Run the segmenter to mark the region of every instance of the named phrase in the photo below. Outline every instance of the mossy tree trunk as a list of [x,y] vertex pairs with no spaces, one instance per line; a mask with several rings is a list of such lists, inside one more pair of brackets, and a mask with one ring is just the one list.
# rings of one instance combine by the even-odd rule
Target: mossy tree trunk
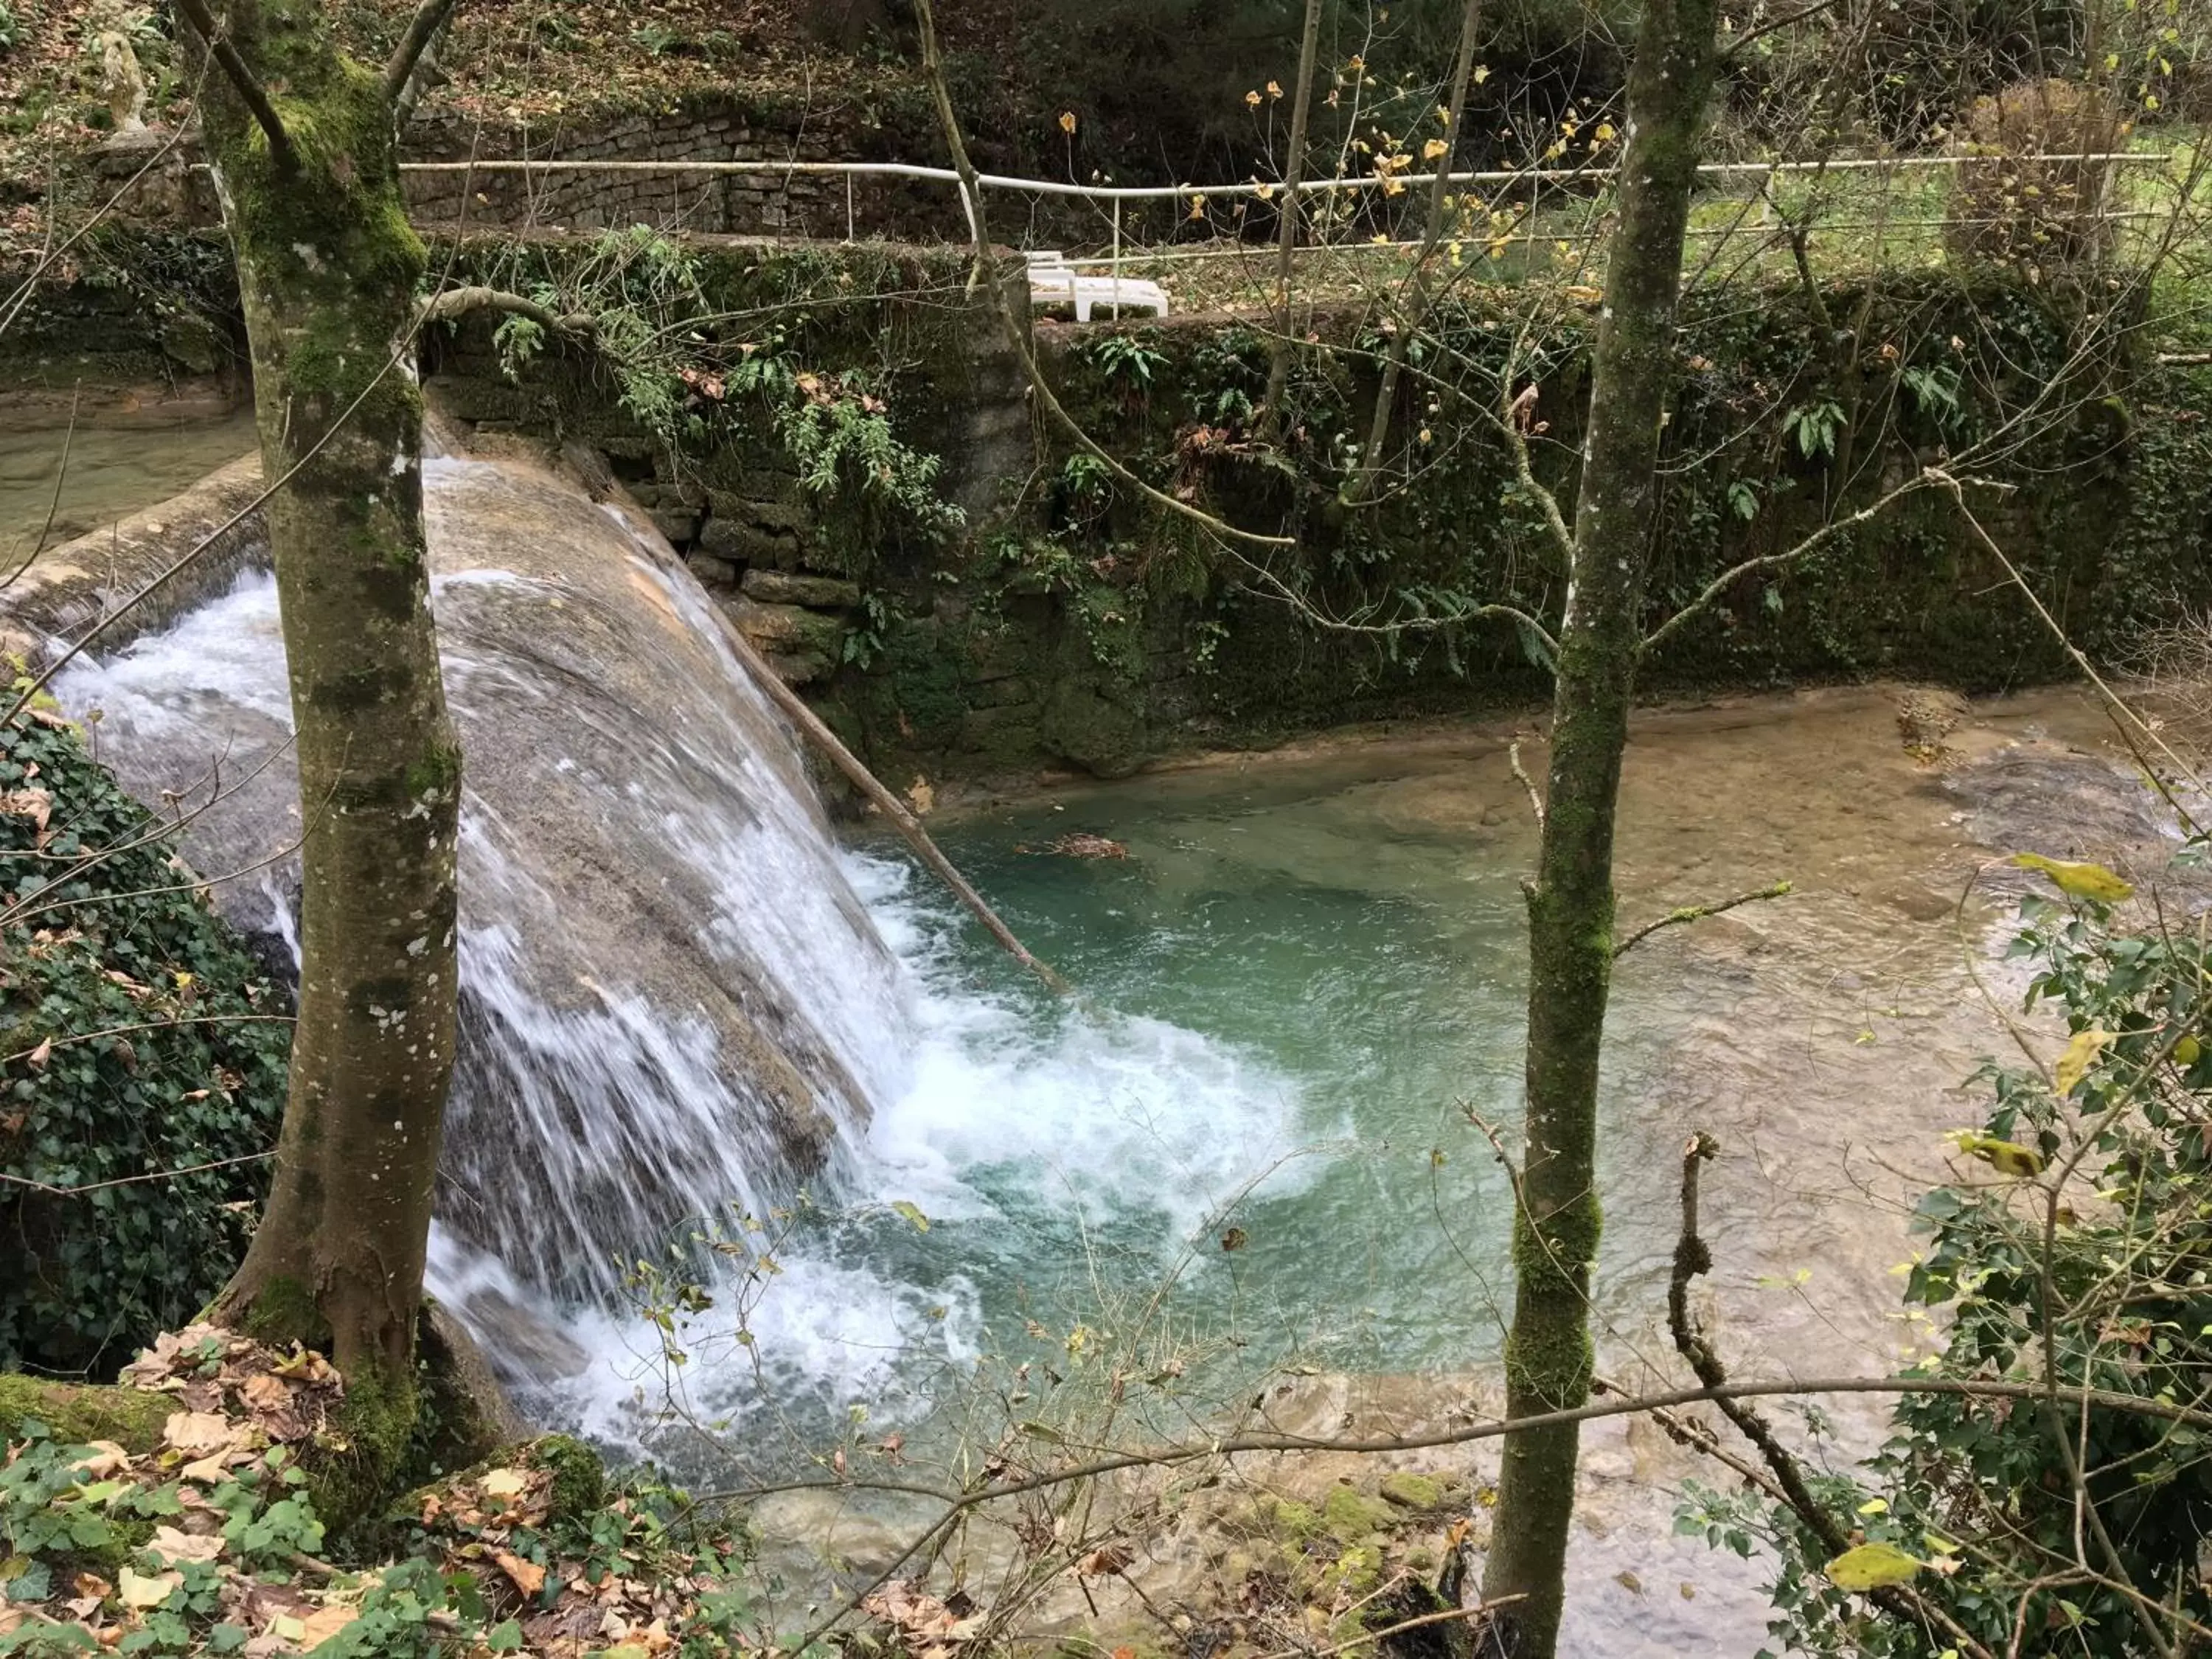
[[[1505,1353],[1510,1417],[1574,1407],[1587,1400],[1593,1368],[1587,1301],[1601,1219],[1595,1182],[1596,1094],[1614,941],[1613,846],[1619,785],[1639,635],[1643,580],[1655,519],[1661,431],[1676,366],[1674,329],[1685,235],[1714,54],[1715,0],[1647,0],[1630,76],[1616,227],[1610,240],[1565,614],[1560,628],[1547,795],[1537,873],[1529,890],[1530,959],[1524,1169],[1513,1243],[1517,1294]],[[1572,1425],[1513,1435],[1507,1443],[1484,1589],[1486,1598],[1519,1597],[1495,1615],[1502,1650],[1521,1659],[1549,1659],[1557,1642],[1578,1437]]]
[[404,353],[425,256],[402,210],[387,80],[337,52],[319,0],[231,0],[218,20],[191,6],[222,67],[210,76],[202,116],[235,256],[251,345],[264,471],[278,487],[268,507],[295,723],[304,843],[302,969],[286,1115],[266,1210],[241,1267],[216,1304],[216,1316],[260,1335],[325,1346],[356,1391],[388,1403],[384,1427],[399,1432],[411,1413],[413,1358],[435,1166],[455,1042],[455,852],[460,757],[444,700],[428,599],[420,467],[421,397]]

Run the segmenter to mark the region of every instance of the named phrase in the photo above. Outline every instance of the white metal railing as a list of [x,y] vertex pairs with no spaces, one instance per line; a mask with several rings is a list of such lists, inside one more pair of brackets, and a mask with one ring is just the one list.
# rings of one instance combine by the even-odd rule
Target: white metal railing
[[[854,238],[855,214],[853,180],[864,177],[902,178],[953,185],[972,235],[975,217],[957,172],[951,168],[891,162],[803,161],[619,161],[551,158],[400,163],[402,174],[465,174],[562,172],[624,173],[828,175],[845,178],[848,241]],[[985,173],[976,176],[980,188],[1105,201],[1111,203],[1111,254],[1108,258],[1071,261],[1070,264],[1109,264],[1117,278],[1123,260],[1121,207],[1125,201],[1203,200],[1386,188],[1394,192],[1436,182],[1437,173],[1386,176],[1376,174],[1285,183],[1249,180],[1202,187],[1186,185],[1145,186],[1097,185]],[[1951,167],[1979,158],[1959,154],[1928,156],[1705,163],[1697,169],[1700,177],[1763,178],[1778,175]],[[1451,173],[1444,176],[1448,186],[1610,179],[1618,169],[1609,167]],[[2090,162],[2164,167],[2172,159],[2163,152],[2079,152],[2010,159],[2050,163]]]

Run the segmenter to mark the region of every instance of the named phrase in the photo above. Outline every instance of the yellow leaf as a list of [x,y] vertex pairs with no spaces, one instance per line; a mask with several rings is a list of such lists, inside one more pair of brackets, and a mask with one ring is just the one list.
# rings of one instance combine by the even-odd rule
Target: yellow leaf
[[1862,1591],[1908,1583],[1925,1564],[1890,1543],[1872,1542],[1858,1546],[1830,1560],[1824,1568],[1826,1575],[1836,1586],[1848,1591]]
[[1433,161],[1447,155],[1449,149],[1449,144],[1443,139],[1431,139],[1424,143],[1421,158],[1425,161]]
[[2172,1057],[2176,1064],[2185,1067],[2195,1064],[2202,1052],[2202,1044],[2194,1035],[2182,1036],[2172,1049]]
[[520,1495],[527,1485],[526,1476],[514,1469],[501,1468],[488,1472],[477,1482],[479,1491],[487,1497],[506,1499]]
[[2081,1081],[2102,1049],[2115,1040],[2117,1034],[2092,1029],[2078,1032],[2072,1038],[2054,1067],[2054,1081],[2057,1091],[2062,1096],[2070,1094]]
[[1471,78],[1474,83],[1479,85],[1484,83],[1489,77],[1491,72],[1487,65],[1478,65],[1472,73]]
[[1262,101],[1261,94],[1255,90],[1249,92],[1245,94],[1244,100],[1249,108],[1257,109]]
[[1966,1130],[1954,1131],[1950,1137],[1961,1151],[1990,1164],[2001,1174],[2015,1179],[2030,1178],[2041,1171],[2045,1162],[2042,1153],[2018,1143],[1983,1135]]
[[173,1571],[153,1577],[143,1576],[125,1565],[118,1574],[118,1590],[126,1606],[142,1609],[157,1607],[166,1601],[172,1591],[183,1583],[182,1575]]
[[2069,896],[2102,903],[2119,903],[2131,896],[2134,890],[2131,884],[2106,867],[2096,864],[2057,860],[2032,853],[2015,854],[2010,860],[2014,866],[2043,872]]
[[1266,91],[1270,99],[1279,99],[1283,95],[1282,89],[1277,82],[1271,80],[1266,85]]
[[1077,118],[1073,111],[1064,111],[1058,116],[1058,124],[1063,133],[1073,137],[1077,129]]

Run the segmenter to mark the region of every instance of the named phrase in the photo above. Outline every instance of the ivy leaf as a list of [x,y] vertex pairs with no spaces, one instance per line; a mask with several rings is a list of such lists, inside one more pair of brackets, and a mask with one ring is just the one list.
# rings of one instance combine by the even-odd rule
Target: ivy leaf
[[2033,853],[2014,854],[2009,861],[2016,866],[2045,873],[2068,896],[2107,904],[2118,903],[2130,897],[2135,890],[2131,884],[2107,868],[2097,864],[2058,860]]
[[1891,1543],[1870,1542],[1854,1547],[1826,1563],[1824,1571],[1832,1583],[1846,1591],[1863,1591],[1908,1583],[1926,1564]]

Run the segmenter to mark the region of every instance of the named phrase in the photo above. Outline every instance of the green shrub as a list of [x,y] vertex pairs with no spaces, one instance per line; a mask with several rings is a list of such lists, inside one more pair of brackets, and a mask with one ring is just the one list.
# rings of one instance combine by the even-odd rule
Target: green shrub
[[34,707],[0,730],[0,1365],[109,1374],[158,1330],[186,1322],[223,1283],[244,1245],[283,1107],[290,1029],[283,999],[207,903],[150,813],[124,793],[58,715]]

